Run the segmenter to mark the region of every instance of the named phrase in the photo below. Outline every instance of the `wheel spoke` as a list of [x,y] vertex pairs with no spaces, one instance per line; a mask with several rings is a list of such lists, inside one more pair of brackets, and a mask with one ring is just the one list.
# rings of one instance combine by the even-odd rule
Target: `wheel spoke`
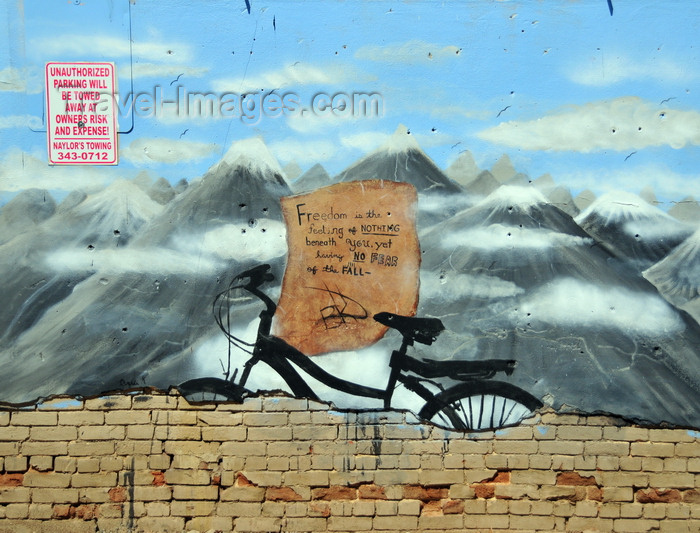
[[482,429],[482,420],[484,408],[484,395],[480,395],[480,401],[479,416],[477,429]]
[[541,407],[542,403],[537,399],[523,390],[510,384],[502,382],[477,382],[459,385],[438,394],[435,399],[428,402],[420,412],[422,417],[455,430],[480,430],[495,429],[516,423],[529,413]]
[[465,429],[471,429],[471,420],[467,414],[463,403],[461,399],[458,403],[459,404],[459,408],[462,414],[462,417],[464,421],[465,425]]
[[518,404],[514,402],[512,402],[512,404],[507,416],[506,420],[510,419],[511,415],[513,412],[515,408]]

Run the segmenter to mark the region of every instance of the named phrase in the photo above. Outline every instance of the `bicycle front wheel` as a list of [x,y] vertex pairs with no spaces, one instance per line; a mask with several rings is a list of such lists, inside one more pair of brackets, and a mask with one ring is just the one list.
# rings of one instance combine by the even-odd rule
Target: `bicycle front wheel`
[[421,418],[449,429],[460,430],[483,430],[496,429],[517,424],[523,419],[542,406],[542,402],[527,392],[511,384],[497,381],[478,381],[459,384],[438,394],[426,403],[419,414]]
[[189,403],[223,401],[242,402],[242,400],[253,393],[244,387],[223,379],[210,377],[189,380],[176,387]]

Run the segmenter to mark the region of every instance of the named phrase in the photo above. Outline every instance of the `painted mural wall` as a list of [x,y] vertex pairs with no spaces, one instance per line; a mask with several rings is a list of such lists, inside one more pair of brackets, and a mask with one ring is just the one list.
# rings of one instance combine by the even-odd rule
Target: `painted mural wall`
[[[139,387],[179,387],[190,399],[236,400],[259,391],[280,389],[295,395],[330,400],[342,408],[402,408],[443,426],[474,429],[513,424],[542,405],[588,413],[610,413],[643,422],[700,428],[700,180],[697,39],[700,8],[689,2],[422,2],[176,2],[60,0],[4,3],[0,80],[0,402],[21,403],[64,393],[87,396]],[[110,97],[118,119],[118,165],[48,165],[45,66],[52,61],[114,63],[118,87]]]

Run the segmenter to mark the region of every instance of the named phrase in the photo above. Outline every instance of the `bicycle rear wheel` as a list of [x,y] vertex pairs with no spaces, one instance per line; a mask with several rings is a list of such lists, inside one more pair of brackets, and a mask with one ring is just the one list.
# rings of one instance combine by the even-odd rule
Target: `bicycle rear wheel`
[[495,429],[514,425],[543,405],[539,400],[527,392],[511,384],[497,381],[478,381],[459,384],[438,394],[426,403],[419,414],[421,418],[449,429],[462,430],[484,430]]
[[210,377],[189,380],[177,386],[177,388],[187,401],[191,403],[222,401],[242,402],[244,398],[252,395],[252,392],[244,387],[223,379]]

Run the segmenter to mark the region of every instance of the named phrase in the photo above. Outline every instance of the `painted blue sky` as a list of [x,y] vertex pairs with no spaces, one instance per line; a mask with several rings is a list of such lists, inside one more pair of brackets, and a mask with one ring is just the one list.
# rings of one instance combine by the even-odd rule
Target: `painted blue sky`
[[[615,1],[611,17],[606,0],[412,2],[251,1],[250,14],[244,1],[196,2],[153,0],[54,0],[6,2],[2,7],[4,42],[0,57],[0,204],[24,188],[48,188],[59,198],[74,188],[98,188],[119,177],[129,178],[144,170],[173,182],[202,175],[237,140],[261,136],[282,165],[295,160],[304,171],[319,162],[333,175],[378,146],[402,123],[440,167],[445,168],[467,149],[482,169],[489,168],[506,153],[517,170],[535,178],[546,173],[575,193],[588,188],[599,194],[615,188],[637,193],[650,185],[666,208],[689,194],[700,198],[700,93],[697,89],[700,5],[682,1]],[[120,117],[120,161],[118,167],[49,167],[47,163],[42,76],[46,61],[114,61],[119,75],[120,98],[142,94],[173,100],[180,93],[279,95],[294,93],[298,100],[297,112],[245,121],[235,116],[205,116],[175,112],[175,105],[163,105],[161,113],[143,112]],[[375,93],[381,96],[381,116],[354,116],[349,113],[300,113],[318,93]]]

